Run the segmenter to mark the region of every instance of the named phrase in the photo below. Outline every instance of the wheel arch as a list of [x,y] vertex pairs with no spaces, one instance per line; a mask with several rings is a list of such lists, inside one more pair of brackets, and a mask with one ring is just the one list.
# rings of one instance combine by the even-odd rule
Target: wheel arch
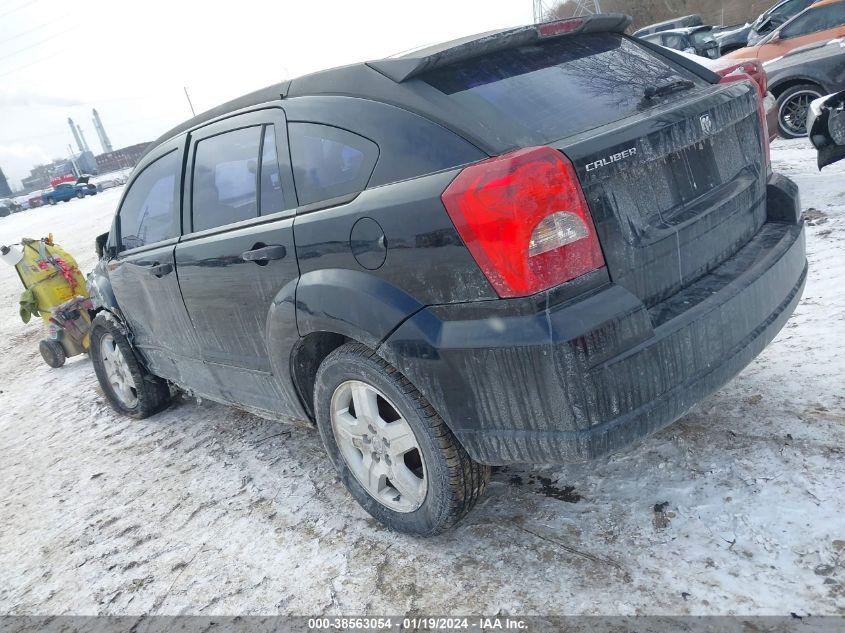
[[827,90],[823,84],[815,78],[803,76],[792,76],[787,79],[782,80],[774,84],[769,86],[769,90],[777,99],[788,89],[796,86],[808,84],[816,86],[823,92]]
[[424,306],[388,281],[368,272],[346,269],[323,269],[306,273],[283,287],[274,300],[268,316],[266,334],[273,372],[288,397],[294,399],[312,420],[314,416],[313,389],[317,370],[324,359],[335,349],[348,342],[357,342],[377,352],[383,341],[403,323]]

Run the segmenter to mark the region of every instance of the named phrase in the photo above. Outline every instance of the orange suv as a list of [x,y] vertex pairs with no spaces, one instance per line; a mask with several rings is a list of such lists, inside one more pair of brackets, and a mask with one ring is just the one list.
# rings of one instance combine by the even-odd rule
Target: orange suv
[[733,59],[758,58],[765,62],[781,57],[790,51],[802,46],[845,36],[845,0],[819,0],[796,16],[779,27],[757,44],[731,52],[724,57]]

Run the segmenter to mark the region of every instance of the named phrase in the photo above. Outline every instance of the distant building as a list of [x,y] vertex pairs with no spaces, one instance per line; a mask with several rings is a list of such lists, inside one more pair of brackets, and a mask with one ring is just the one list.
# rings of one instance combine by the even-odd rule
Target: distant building
[[31,170],[30,175],[22,180],[22,184],[26,192],[50,188],[50,181],[56,178],[69,175],[90,174],[98,173],[96,161],[92,152],[85,151],[73,156],[73,159],[59,159],[45,165],[38,165]]
[[12,195],[12,191],[9,185],[6,177],[1,168],[0,169],[0,197],[7,197]]
[[101,154],[96,157],[97,171],[102,174],[123,169],[133,168],[149,145],[149,143],[140,143],[134,145]]

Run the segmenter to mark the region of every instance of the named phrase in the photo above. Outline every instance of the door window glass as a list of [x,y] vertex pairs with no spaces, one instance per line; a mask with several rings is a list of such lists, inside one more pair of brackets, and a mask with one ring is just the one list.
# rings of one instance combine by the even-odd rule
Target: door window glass
[[836,4],[826,5],[816,8],[811,8],[791,22],[783,27],[781,31],[781,38],[788,38],[797,37],[834,28],[845,24],[845,1]]
[[364,190],[374,169],[378,156],[378,146],[370,140],[342,129],[309,123],[290,123],[288,127],[293,170],[299,204],[304,205]]
[[256,190],[259,150],[262,126],[255,126],[231,131],[198,141],[195,151],[192,186],[192,231],[199,231],[253,218],[258,216],[258,206]]
[[175,150],[147,166],[130,186],[119,211],[121,250],[132,249],[179,236],[174,210],[175,185],[179,170],[178,153]]

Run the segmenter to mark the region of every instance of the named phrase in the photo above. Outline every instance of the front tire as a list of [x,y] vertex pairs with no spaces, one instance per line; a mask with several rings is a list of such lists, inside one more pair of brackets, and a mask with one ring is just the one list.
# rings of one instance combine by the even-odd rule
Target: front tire
[[115,410],[132,418],[141,419],[148,417],[164,409],[170,403],[170,389],[165,381],[151,374],[140,365],[121,325],[113,319],[101,313],[92,321],[90,340],[90,356],[99,382],[108,401]]
[[806,121],[810,103],[823,95],[823,91],[817,86],[813,84],[803,84],[789,87],[777,97],[778,117],[778,125],[780,134],[785,138],[791,139],[807,137]]
[[453,526],[472,509],[485,489],[490,477],[490,468],[473,461],[426,399],[402,374],[368,348],[358,343],[347,343],[329,354],[318,370],[315,383],[314,398],[317,425],[326,450],[342,481],[354,498],[372,516],[389,528],[403,533],[426,536],[437,534]]

